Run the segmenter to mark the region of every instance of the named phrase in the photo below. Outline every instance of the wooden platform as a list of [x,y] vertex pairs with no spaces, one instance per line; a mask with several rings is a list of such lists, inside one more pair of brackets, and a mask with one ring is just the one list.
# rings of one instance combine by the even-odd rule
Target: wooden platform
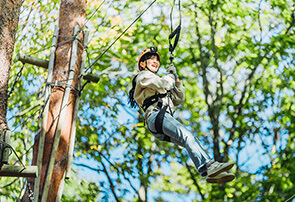
[[3,165],[0,171],[0,178],[1,176],[12,177],[29,177],[36,178],[38,175],[38,170],[37,166],[30,166],[22,167],[24,166],[7,165]]
[[[37,166],[25,166],[17,155],[15,151],[10,145],[10,143],[11,131],[7,130],[8,131],[1,131],[0,134],[0,178],[1,176],[10,177],[29,177],[36,178],[38,175],[38,171]],[[9,164],[9,157],[11,153],[13,153],[17,156],[18,160],[22,165],[21,166],[11,165],[6,165]]]

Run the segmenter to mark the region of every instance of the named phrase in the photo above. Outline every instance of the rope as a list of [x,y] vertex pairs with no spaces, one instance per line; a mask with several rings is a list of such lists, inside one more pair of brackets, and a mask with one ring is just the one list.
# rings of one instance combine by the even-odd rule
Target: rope
[[294,198],[295,200],[295,195],[293,195],[293,196],[286,200],[285,202],[291,202]]
[[[154,0],[129,26],[119,35],[103,53],[91,64],[89,66],[84,72],[86,72],[92,67],[93,67],[96,62],[112,47],[114,43],[122,37],[130,28],[134,23],[138,21],[141,17],[156,1],[157,0]],[[78,32],[73,36],[60,35],[60,37],[67,37],[71,38],[71,39],[58,43],[55,45],[51,45],[39,50],[38,51],[31,54],[29,55],[31,55],[35,54],[52,47],[55,46],[63,44],[68,42],[73,41],[82,30],[82,29],[88,22],[90,20],[87,20],[84,25],[84,26],[81,26]],[[24,63],[22,67],[20,70],[17,75],[17,78],[12,86],[12,87],[8,95],[10,96],[10,95],[14,89],[14,87],[19,79],[19,78],[24,67]],[[72,86],[71,87],[74,91],[78,93],[79,97],[81,94],[81,92],[88,82],[87,82],[83,84],[80,90]],[[90,18],[94,16],[94,15],[105,1],[105,0],[99,5],[99,6],[92,14],[90,17]],[[30,117],[28,118],[13,130],[14,131],[20,126],[24,125],[24,124]],[[65,86],[62,82],[62,81],[59,81],[59,83],[54,85],[61,87],[61,86]],[[77,77],[72,78],[75,79],[82,77],[81,76],[83,75],[81,74]],[[39,111],[41,111],[41,109],[36,111],[32,114],[34,115]],[[45,103],[44,108],[48,103],[48,99]],[[51,83],[49,84],[47,83],[46,85],[51,85]],[[63,80],[63,81],[67,81],[68,80]]]
[[[92,64],[89,64],[89,66],[84,72],[84,73],[86,72],[93,67],[96,62],[114,45],[130,28],[134,23],[138,21],[145,12],[158,0],[154,0],[154,1],[150,3],[148,7],[129,25],[105,50],[104,51]],[[75,36],[58,35],[61,37],[67,37],[71,38],[71,39],[61,42],[60,42],[55,45],[51,45],[37,51],[33,53],[29,54],[30,56],[34,54],[38,53],[54,46],[62,45],[63,44],[74,40],[77,36],[83,29],[82,28],[86,26],[86,24],[90,21],[88,20],[94,16],[94,15],[102,5],[105,1],[105,0],[95,9],[95,10],[90,17],[84,24],[84,25],[80,27],[79,31],[77,32]],[[78,76],[79,77],[74,77],[73,79],[79,78],[81,77],[83,73]],[[84,84],[82,89],[83,89],[88,82]],[[88,58],[89,60],[89,57]]]
[[92,14],[87,20],[85,23],[85,26],[88,22],[94,15],[99,9],[102,5],[103,4],[105,3],[105,0],[98,6],[98,9],[97,7],[93,13],[92,11]]
[[[16,152],[11,145],[8,144],[3,141],[0,141],[0,144],[4,145],[4,148],[2,149],[9,148],[10,148],[16,156],[18,160],[25,169],[25,166],[18,155],[17,154]],[[10,152],[9,156],[11,154]]]
[[[82,94],[81,93],[80,90],[73,86],[74,85],[68,85],[66,82],[54,81],[53,82],[49,82],[45,84],[47,85],[51,85],[53,87],[70,87],[73,91],[74,89],[74,92],[78,95]],[[71,80],[70,78],[69,80]]]
[[19,80],[22,75],[22,70],[23,72],[24,66],[26,64],[22,63],[22,67],[21,68],[17,74],[15,80],[14,78],[14,83],[12,85],[12,87],[11,87],[9,92],[7,93],[8,97],[8,99],[11,95],[11,94],[14,90],[15,86]]
[[[43,112],[43,109],[44,111],[46,105],[49,103],[49,99],[48,98],[45,102],[45,103],[42,108],[38,109],[34,112],[33,112],[32,116],[28,117],[26,117],[26,119],[19,124],[21,125],[17,125],[12,131],[12,132],[17,131],[15,130],[19,127],[23,127],[31,117],[36,117],[34,116],[38,113],[37,112]],[[39,118],[38,116],[39,120],[42,116],[42,113],[40,113]],[[53,89],[50,93],[49,98],[52,93],[53,91]],[[15,117],[13,116],[9,118],[9,120]],[[46,86],[45,84],[45,86],[44,89]]]

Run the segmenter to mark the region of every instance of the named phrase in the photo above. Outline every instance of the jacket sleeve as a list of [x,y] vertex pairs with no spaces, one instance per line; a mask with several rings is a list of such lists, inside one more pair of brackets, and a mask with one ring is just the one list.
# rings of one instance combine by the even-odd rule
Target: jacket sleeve
[[136,80],[136,85],[141,88],[143,89],[148,88],[155,91],[156,92],[162,93],[166,93],[168,90],[172,89],[175,83],[174,75],[170,74],[160,77],[157,75],[151,72],[147,71],[142,71],[138,76]]
[[179,82],[175,82],[175,85],[171,92],[171,95],[172,101],[175,107],[176,106],[180,104],[184,101],[185,97],[185,89],[181,81],[177,81]]

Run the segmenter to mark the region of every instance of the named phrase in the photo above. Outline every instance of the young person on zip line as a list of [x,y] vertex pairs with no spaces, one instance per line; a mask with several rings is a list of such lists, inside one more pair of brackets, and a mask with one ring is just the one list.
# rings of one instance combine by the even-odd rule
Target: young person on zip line
[[185,93],[185,89],[178,75],[174,66],[171,64],[167,70],[167,75],[161,77],[157,74],[160,64],[160,57],[155,46],[150,48],[146,49],[140,54],[138,61],[139,74],[135,76],[132,82],[132,88],[129,92],[129,102],[132,107],[140,105],[145,112],[145,118],[149,131],[158,139],[162,141],[167,141],[186,148],[189,155],[201,176],[206,178],[207,183],[223,183],[231,181],[236,177],[232,173],[228,172],[233,166],[234,164],[230,162],[225,163],[221,163],[214,160],[207,154],[199,140],[179,122],[173,117],[175,107],[184,101]]

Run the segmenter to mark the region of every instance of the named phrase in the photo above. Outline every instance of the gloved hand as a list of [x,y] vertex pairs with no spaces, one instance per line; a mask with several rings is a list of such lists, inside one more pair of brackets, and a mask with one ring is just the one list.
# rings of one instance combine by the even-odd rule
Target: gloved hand
[[172,64],[170,64],[167,69],[167,72],[173,74],[175,77],[175,79],[179,77],[178,76],[175,66]]

